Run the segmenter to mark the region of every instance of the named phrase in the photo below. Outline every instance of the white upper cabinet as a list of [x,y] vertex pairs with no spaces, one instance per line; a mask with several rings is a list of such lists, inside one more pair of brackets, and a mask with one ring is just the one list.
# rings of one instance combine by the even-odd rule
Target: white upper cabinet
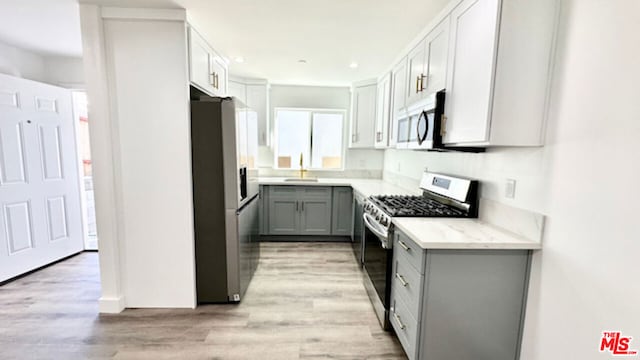
[[431,94],[443,89],[446,84],[447,68],[449,24],[449,17],[445,17],[408,55],[407,62],[407,68],[409,72],[408,82],[406,83],[407,95],[407,105],[413,104]]
[[352,110],[350,136],[349,148],[374,148],[375,130],[376,101],[377,91],[377,85],[375,81],[369,81],[355,84],[352,89]]
[[397,140],[397,120],[401,110],[405,108],[407,97],[407,58],[404,58],[391,70],[391,100],[390,105],[391,111],[389,129],[389,147],[395,147]]
[[209,95],[214,96],[227,96],[228,69],[226,60],[216,53],[196,31],[193,27],[189,27],[189,64],[190,80],[192,84]]
[[414,103],[422,98],[422,89],[421,84],[425,76],[426,60],[426,41],[422,40],[408,55],[407,62],[408,75],[407,90],[407,104]]
[[268,146],[270,145],[268,128],[269,129],[268,93],[268,86],[266,82],[261,84],[246,84],[246,105],[256,111],[258,118],[258,144],[262,146]]
[[244,103],[246,103],[247,96],[246,95],[246,86],[243,82],[237,81],[234,79],[229,79],[228,84],[228,95],[239,99]]
[[425,40],[426,49],[425,53],[427,56],[425,76],[420,84],[422,89],[423,96],[429,95],[445,88],[446,84],[448,51],[449,43],[449,36],[450,20],[447,16],[441,23],[428,34]]
[[444,123],[444,144],[456,146],[537,146],[544,144],[544,137],[553,35],[556,18],[556,0],[523,0],[519,1],[481,0],[463,0],[450,14],[450,35]]
[[229,95],[237,98],[250,108],[256,112],[258,125],[258,144],[261,146],[269,146],[270,142],[269,132],[268,91],[268,85],[267,80],[238,78],[234,77],[228,81]]
[[453,10],[451,17],[452,22],[451,31],[451,68],[447,90],[447,97],[445,102],[446,126],[445,143],[455,143],[483,142],[487,140],[487,133],[489,122],[489,115],[494,66],[494,57],[496,42],[496,30],[498,23],[499,0],[466,0]]
[[390,103],[391,95],[391,74],[388,73],[380,79],[377,85],[376,117],[375,126],[375,137],[374,144],[375,148],[387,148],[389,145]]

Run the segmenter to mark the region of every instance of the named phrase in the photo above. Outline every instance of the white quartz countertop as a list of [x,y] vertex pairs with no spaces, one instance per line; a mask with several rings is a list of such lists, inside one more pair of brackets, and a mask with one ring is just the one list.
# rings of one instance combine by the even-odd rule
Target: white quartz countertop
[[281,177],[260,177],[258,180],[260,185],[298,185],[311,186],[350,186],[362,196],[367,197],[374,195],[416,195],[421,194],[421,190],[417,188],[413,190],[401,187],[379,179],[337,178],[318,178],[318,181],[286,181],[287,178]]
[[401,231],[411,238],[417,244],[424,249],[541,249],[540,243],[523,237],[519,235],[475,219],[445,218],[393,218],[392,222]]

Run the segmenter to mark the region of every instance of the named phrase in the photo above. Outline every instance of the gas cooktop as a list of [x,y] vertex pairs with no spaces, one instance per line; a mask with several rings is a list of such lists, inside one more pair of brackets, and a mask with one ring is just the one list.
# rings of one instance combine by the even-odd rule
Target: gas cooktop
[[452,206],[447,205],[433,199],[422,196],[416,196],[385,195],[381,196],[371,196],[371,202],[379,207],[383,211],[392,217],[464,217],[467,215],[464,212]]

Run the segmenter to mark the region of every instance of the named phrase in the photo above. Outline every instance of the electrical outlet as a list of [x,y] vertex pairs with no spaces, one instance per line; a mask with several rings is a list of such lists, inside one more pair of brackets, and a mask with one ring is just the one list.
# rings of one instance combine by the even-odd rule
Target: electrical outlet
[[515,198],[516,184],[516,180],[512,179],[508,179],[506,180],[505,189],[505,197],[507,198],[511,198],[511,199]]

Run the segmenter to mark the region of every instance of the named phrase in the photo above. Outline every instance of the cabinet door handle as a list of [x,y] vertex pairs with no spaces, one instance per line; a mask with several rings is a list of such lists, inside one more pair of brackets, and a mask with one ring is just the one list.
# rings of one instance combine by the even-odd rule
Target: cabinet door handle
[[403,330],[407,327],[402,323],[400,316],[394,311],[393,315],[395,319],[399,325],[401,330]]
[[395,276],[401,283],[403,287],[406,287],[409,283],[405,280],[403,276],[396,272]]
[[424,80],[428,80],[427,75],[421,74],[420,79],[420,90],[421,92],[425,90],[427,85],[427,82]]
[[216,89],[219,89],[219,76],[216,72],[216,77],[215,75],[216,81]]
[[420,88],[421,76],[417,76],[416,81],[416,93],[419,93],[421,91]]
[[210,85],[214,87],[215,87],[215,72],[212,72],[210,75]]
[[406,251],[410,251],[412,249],[408,247],[403,241],[399,240],[398,242],[401,247]]
[[448,120],[447,116],[443,114],[441,117],[441,136],[445,136],[446,134],[446,128],[447,120]]
[[296,201],[296,212],[300,211],[299,210],[299,203],[300,202]]
[[304,202],[301,202],[301,212],[304,212]]
[[381,132],[377,132],[376,135],[376,141],[382,141],[382,134]]

